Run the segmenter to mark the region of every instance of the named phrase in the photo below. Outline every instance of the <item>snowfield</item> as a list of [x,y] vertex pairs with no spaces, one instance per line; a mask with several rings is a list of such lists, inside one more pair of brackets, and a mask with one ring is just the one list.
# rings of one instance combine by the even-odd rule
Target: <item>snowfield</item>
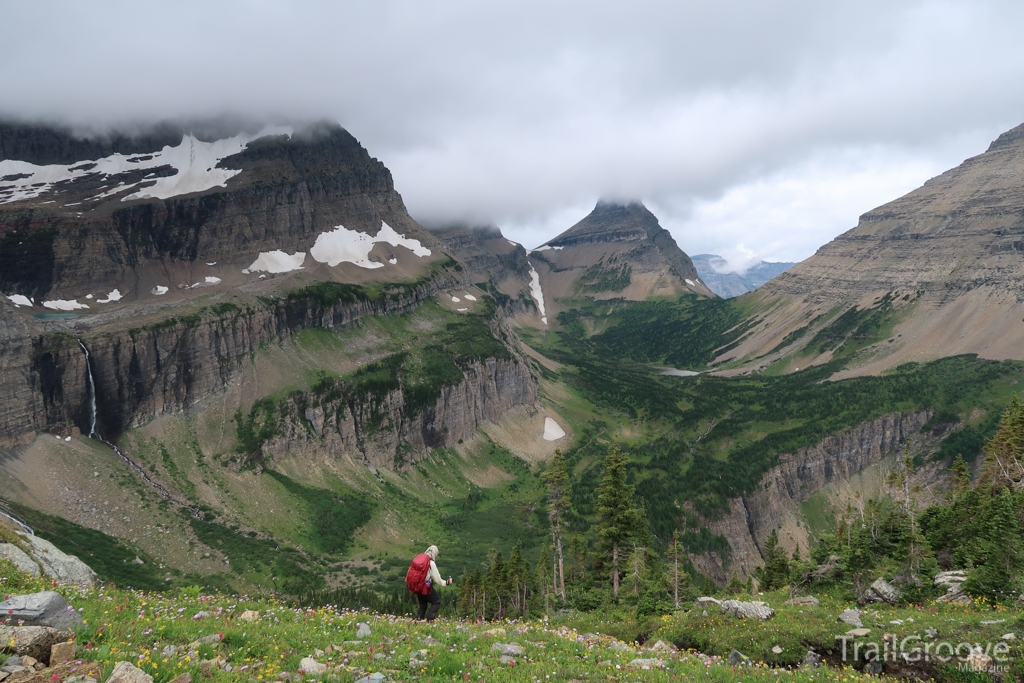
[[6,298],[13,303],[15,307],[19,307],[23,306],[32,307],[34,304],[29,298],[24,295],[18,294],[12,295],[6,295]]
[[107,303],[119,301],[123,296],[119,291],[119,290],[115,288],[110,292],[107,295],[105,299],[97,299],[97,303]]
[[223,159],[243,151],[250,142],[263,137],[277,135],[290,135],[294,132],[291,126],[267,126],[256,134],[243,133],[229,138],[208,142],[201,141],[189,134],[184,135],[180,144],[174,147],[166,146],[160,151],[144,154],[116,154],[97,160],[81,160],[69,165],[36,165],[28,162],[8,159],[0,162],[0,176],[23,176],[12,181],[0,182],[0,204],[34,198],[51,191],[56,184],[98,174],[112,181],[120,174],[170,166],[177,171],[172,175],[161,177],[148,177],[132,182],[121,182],[91,199],[96,200],[134,189],[134,192],[121,197],[121,201],[150,198],[163,199],[225,186],[228,180],[242,171],[216,167]]
[[347,229],[340,225],[333,230],[321,233],[309,253],[317,261],[334,267],[345,261],[369,269],[384,267],[383,263],[369,260],[369,254],[375,244],[381,242],[396,246],[403,246],[410,250],[417,256],[422,257],[431,255],[430,249],[423,247],[419,240],[408,238],[398,233],[390,226],[382,220],[381,229],[375,237],[362,232]]
[[543,437],[543,439],[547,441],[554,441],[563,438],[566,434],[562,427],[554,420],[546,416]]
[[532,297],[536,300],[543,324],[548,325],[544,300],[543,292],[540,285],[539,274],[530,263],[530,289]]
[[89,309],[88,305],[80,303],[76,300],[54,300],[50,301],[44,301],[42,305],[47,308],[54,310],[67,311],[71,311],[79,309]]
[[289,272],[294,270],[303,269],[303,263],[306,256],[306,252],[300,252],[290,255],[280,249],[268,252],[260,252],[259,257],[245,270],[250,271],[277,273]]

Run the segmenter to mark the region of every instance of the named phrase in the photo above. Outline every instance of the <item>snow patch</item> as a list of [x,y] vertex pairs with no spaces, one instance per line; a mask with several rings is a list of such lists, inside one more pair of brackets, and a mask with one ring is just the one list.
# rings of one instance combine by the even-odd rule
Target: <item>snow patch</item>
[[549,250],[561,250],[565,248],[563,246],[542,245],[544,246],[539,247],[535,249],[531,250],[531,252],[539,252]]
[[510,245],[514,246],[518,246],[520,245],[516,242],[510,239],[506,238],[506,240]]
[[470,301],[477,301],[477,299],[474,295],[466,294],[465,293],[464,298]]
[[546,417],[545,420],[543,439],[547,441],[554,441],[563,438],[566,434],[562,427],[554,420],[550,417]]
[[225,186],[229,179],[240,173],[240,169],[216,168],[224,158],[241,153],[252,140],[273,135],[291,135],[294,128],[286,126],[267,126],[256,134],[244,133],[229,138],[208,142],[202,141],[187,133],[176,147],[166,146],[160,151],[144,154],[116,154],[97,160],[80,160],[68,165],[36,165],[28,162],[8,159],[0,162],[0,176],[21,175],[27,176],[9,183],[0,184],[0,204],[34,198],[50,191],[56,183],[75,180],[88,176],[102,176],[107,179],[122,173],[170,166],[176,170],[175,174],[158,178],[147,177],[131,183],[120,182],[115,187],[92,198],[101,199],[127,190],[136,189],[133,193],[121,197],[121,201],[149,198],[166,198]]
[[451,298],[453,303],[458,303],[461,301],[459,297],[453,296]]
[[33,303],[27,296],[19,294],[15,294],[13,295],[6,295],[9,301],[10,301],[17,307],[25,306],[28,307],[32,307]]
[[97,299],[97,303],[108,303],[112,302],[119,301],[123,296],[116,287],[110,292],[107,295],[105,299]]
[[396,258],[393,257],[389,259],[388,262],[393,265],[397,264],[397,258]]
[[364,268],[371,269],[383,267],[382,263],[369,260],[369,254],[375,243],[381,242],[396,246],[406,247],[419,257],[432,255],[430,249],[423,247],[419,240],[408,238],[398,233],[382,220],[380,232],[375,236],[361,232],[347,229],[340,225],[333,230],[321,233],[310,251],[310,255],[317,261],[334,267],[343,262],[349,262]]
[[456,310],[459,312],[465,312],[469,310],[468,308],[457,308]]
[[663,366],[654,366],[655,369],[661,370],[660,375],[664,376],[687,377],[696,376],[702,374],[699,372],[686,370]]
[[161,286],[157,285],[151,290],[151,294],[159,296],[165,294],[169,291],[169,288],[165,286]]
[[532,297],[536,300],[543,324],[547,326],[548,324],[542,289],[540,284],[539,275],[532,265],[528,260],[530,267],[530,289]]
[[210,263],[206,263],[207,266],[214,266],[218,263],[217,262],[214,262]]
[[90,300],[94,298],[94,295],[92,294],[88,294],[84,297],[88,300]]
[[54,310],[69,311],[80,309],[89,309],[88,305],[77,302],[77,300],[53,300],[51,301],[44,301],[42,305],[47,308]]
[[695,286],[695,283],[691,280],[687,278],[685,280],[686,284],[692,287],[693,286]]
[[267,252],[260,252],[258,258],[242,273],[247,274],[253,271],[261,272],[280,273],[289,272],[294,270],[303,269],[303,263],[307,252],[300,252],[290,255],[280,249]]
[[222,283],[222,281],[219,277],[207,276],[204,283],[213,285]]

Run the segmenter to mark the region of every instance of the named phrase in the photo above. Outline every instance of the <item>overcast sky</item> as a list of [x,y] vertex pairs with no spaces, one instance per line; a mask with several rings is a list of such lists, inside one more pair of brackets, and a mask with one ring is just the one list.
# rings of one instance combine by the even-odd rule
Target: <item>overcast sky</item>
[[643,199],[688,253],[718,252],[740,266],[754,259],[799,260],[856,223],[859,214],[912,189],[928,178],[983,150],[997,134],[1024,121],[1024,2],[893,1],[609,2],[388,2],[91,2],[0,2],[0,115],[51,118],[79,125],[106,126],[155,119],[237,112],[263,116],[336,119],[389,167],[412,215],[423,221],[461,220],[497,224],[512,238],[532,248],[582,219],[598,198]]

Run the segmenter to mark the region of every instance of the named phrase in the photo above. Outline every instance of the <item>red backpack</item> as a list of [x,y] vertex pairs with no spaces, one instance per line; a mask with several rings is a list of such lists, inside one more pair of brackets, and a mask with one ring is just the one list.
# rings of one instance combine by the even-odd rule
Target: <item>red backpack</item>
[[425,553],[421,553],[412,560],[411,564],[406,576],[406,583],[408,588],[412,593],[420,595],[429,595],[430,589],[426,584],[429,572],[431,560],[430,556]]

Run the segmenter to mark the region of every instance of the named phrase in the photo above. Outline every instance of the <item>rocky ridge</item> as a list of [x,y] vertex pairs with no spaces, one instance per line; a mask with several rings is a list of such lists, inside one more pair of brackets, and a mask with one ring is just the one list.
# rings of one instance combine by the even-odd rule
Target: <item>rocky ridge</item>
[[[1021,359],[1024,342],[1024,259],[1024,172],[1024,124],[1001,135],[983,153],[934,178],[908,194],[862,215],[857,226],[826,244],[810,257],[747,296],[747,305],[765,313],[741,345],[721,355],[720,361],[746,359],[755,368],[781,360],[789,370],[828,360],[830,353],[813,353],[797,362],[787,358],[801,355],[806,342],[852,307],[865,309],[884,296],[914,304],[904,306],[891,333],[872,347],[875,356],[846,374],[872,374],[910,360],[919,361],[972,352],[991,359]],[[781,341],[806,327],[799,340],[775,352]]]

